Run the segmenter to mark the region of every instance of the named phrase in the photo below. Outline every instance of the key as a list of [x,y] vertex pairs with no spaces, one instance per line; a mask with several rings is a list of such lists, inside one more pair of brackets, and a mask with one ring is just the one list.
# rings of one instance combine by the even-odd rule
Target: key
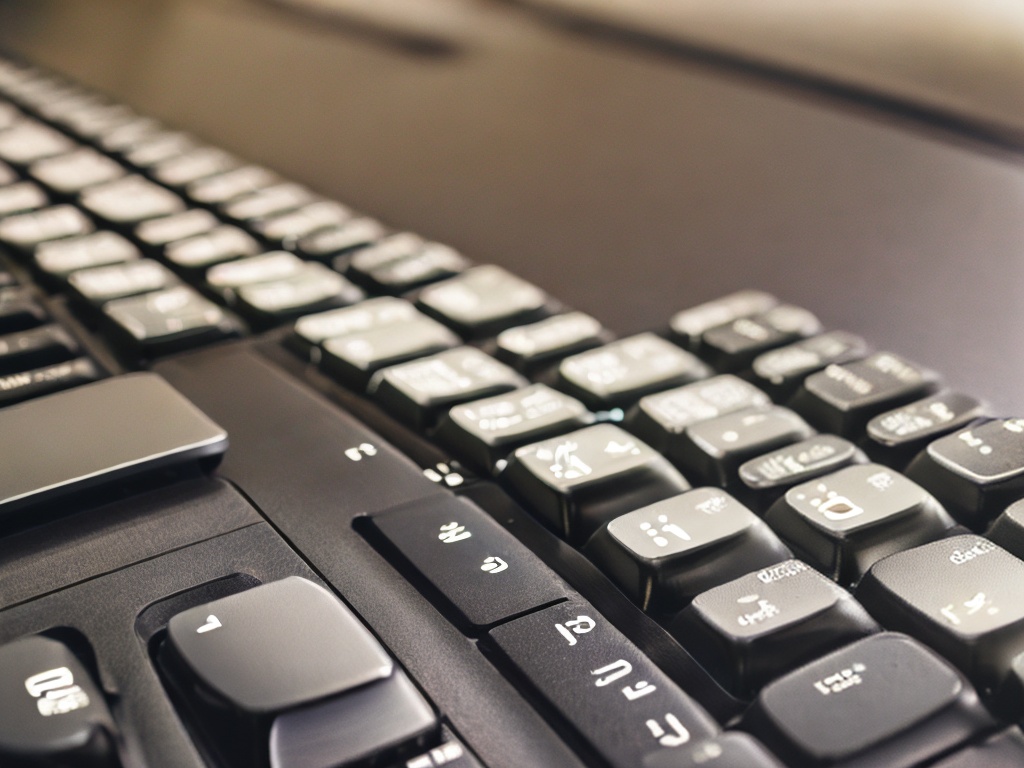
[[821,326],[816,317],[806,310],[790,305],[778,305],[760,314],[745,316],[706,330],[702,335],[698,353],[719,371],[734,372],[748,369],[755,358],[766,351],[806,338],[820,332]]
[[27,181],[0,187],[0,217],[36,210],[49,205],[49,200],[46,194],[38,185]]
[[295,274],[271,281],[241,286],[236,292],[238,309],[250,318],[255,326],[266,328],[307,313],[355,304],[365,298],[363,291],[346,279],[322,264],[303,262],[301,267]]
[[298,184],[290,183],[281,183],[256,190],[227,202],[220,207],[221,213],[227,218],[239,223],[249,222],[295,209],[313,202],[317,200],[312,192]]
[[1003,419],[986,422],[937,439],[907,467],[907,475],[935,494],[959,521],[973,528],[981,528],[1011,502],[1020,497],[1024,488],[1024,419]]
[[1024,499],[1017,501],[1010,505],[999,515],[986,535],[988,539],[1001,546],[1018,558],[1024,559]]
[[115,104],[110,104],[84,108],[63,116],[60,121],[62,125],[82,139],[94,142],[98,141],[101,137],[124,125],[128,124],[138,117],[126,106]]
[[857,597],[885,627],[911,634],[940,653],[965,673],[979,689],[995,689],[1008,674],[1014,657],[1024,651],[1024,603],[1020,599],[1020,585],[1024,576],[1024,563],[990,541],[976,535],[960,535],[930,543],[892,556],[874,565],[857,588]]
[[28,370],[66,361],[78,356],[80,348],[77,342],[62,328],[56,325],[45,325],[33,329],[0,336],[0,374],[8,374]]
[[138,117],[133,120],[119,125],[99,138],[100,147],[107,152],[119,153],[125,151],[162,131],[159,124],[155,119],[144,117]]
[[327,227],[338,226],[352,218],[352,212],[346,207],[332,201],[318,201],[289,212],[277,214],[256,222],[253,227],[263,238],[283,247],[294,246],[301,237]]
[[832,432],[856,441],[862,437],[867,423],[874,416],[933,393],[939,388],[936,374],[888,352],[878,352],[860,361],[842,365],[828,365],[824,370],[807,377],[789,404],[821,431]]
[[888,555],[943,537],[955,524],[943,507],[927,491],[897,472],[881,465],[869,463],[851,466],[832,474],[792,487],[767,512],[765,520],[799,557],[841,583],[850,584],[857,582],[873,563]]
[[240,162],[235,157],[224,151],[213,147],[197,147],[178,155],[173,156],[156,163],[150,169],[150,176],[161,184],[169,187],[182,189],[195,182],[230,170],[239,166]]
[[0,159],[12,165],[24,167],[38,160],[66,153],[76,149],[77,145],[73,141],[57,131],[35,120],[24,119],[0,133]]
[[718,728],[708,714],[587,603],[574,600],[525,616],[491,630],[488,637],[502,660],[527,679],[596,754],[609,766],[632,768],[644,764],[644,760],[661,752],[676,754],[686,745],[714,735]]
[[841,331],[832,331],[763,353],[753,360],[751,367],[754,383],[769,393],[777,401],[784,401],[793,395],[806,376],[822,369],[831,364],[844,364],[861,359],[869,353],[866,342],[858,336]]
[[549,300],[541,290],[497,266],[485,265],[472,268],[455,277],[429,286],[421,291],[416,304],[421,310],[448,325],[465,338],[478,338],[492,336],[507,328],[542,319],[552,313]]
[[810,768],[854,765],[910,768],[972,739],[991,723],[969,683],[943,660],[908,637],[883,632],[858,641],[805,666],[766,686],[742,720],[742,727],[751,732],[787,764]]
[[44,273],[54,278],[65,278],[75,271],[95,267],[126,263],[140,259],[142,255],[133,244],[117,233],[108,231],[100,231],[91,234],[42,243],[36,248],[35,259],[36,266]]
[[141,170],[146,170],[160,163],[177,157],[196,148],[195,140],[186,134],[172,131],[161,131],[140,139],[121,153],[125,161]]
[[198,204],[211,206],[223,204],[263,188],[268,187],[278,182],[279,178],[269,170],[258,166],[247,165],[204,179],[192,183],[187,186],[185,196]]
[[114,300],[105,304],[102,311],[108,320],[112,321],[111,330],[116,339],[132,354],[146,358],[159,356],[204,344],[240,336],[243,329],[235,318],[187,286],[177,286],[160,291]]
[[227,447],[227,434],[155,373],[135,373],[104,380],[0,410],[0,434],[25,436],[22,440],[4,442],[0,470],[0,516],[104,486],[108,487],[147,473],[192,465],[213,468]]
[[190,209],[180,213],[161,218],[147,220],[137,225],[134,231],[135,238],[148,248],[161,253],[163,248],[177,241],[205,234],[219,226],[220,222],[212,213],[203,209]]
[[593,410],[604,410],[631,405],[642,396],[661,390],[693,382],[711,375],[710,369],[690,353],[651,333],[643,333],[565,358],[560,364],[558,386],[582,401]]
[[24,253],[31,253],[37,245],[48,241],[88,234],[95,230],[93,223],[78,209],[69,205],[57,205],[18,215],[8,217],[0,221],[0,242],[9,246],[14,250]]
[[815,431],[799,416],[788,409],[777,406],[765,406],[737,412],[693,424],[668,445],[668,458],[690,476],[698,478],[701,483],[723,487],[735,486],[740,465],[767,452],[811,437]]
[[357,251],[348,259],[347,272],[356,281],[374,291],[392,294],[401,294],[423,285],[459,274],[469,267],[469,262],[455,250],[439,243],[427,242],[416,236],[407,234],[400,234],[386,238],[377,244]]
[[986,416],[988,409],[986,405],[971,396],[946,391],[881,414],[869,421],[866,428],[867,439],[864,443],[865,448],[875,460],[896,467],[905,466],[932,441],[945,434],[962,428]]
[[674,752],[665,752],[651,756],[643,763],[643,768],[785,768],[761,744],[748,734],[736,731],[730,731],[696,743]]
[[101,691],[83,665],[67,646],[56,640],[34,634],[0,646],[0,686],[3,692],[0,696],[0,761],[5,765],[19,766],[70,765],[94,768],[113,768],[118,764],[111,734],[113,722]]
[[207,271],[208,267],[237,259],[256,255],[262,250],[257,241],[242,230],[232,226],[225,225],[216,227],[210,231],[168,244],[164,250],[164,258],[174,266],[186,274],[191,273],[198,276]]
[[427,357],[385,368],[375,374],[368,387],[368,393],[391,415],[414,428],[423,429],[433,426],[444,412],[453,405],[502,393],[525,386],[528,382],[514,371],[474,348],[457,347]]
[[301,355],[315,362],[319,362],[319,346],[329,339],[359,334],[390,326],[401,326],[407,323],[415,323],[419,317],[425,317],[406,300],[391,297],[378,297],[361,302],[355,306],[327,311],[301,317],[295,323],[292,337],[287,344]]
[[413,256],[424,248],[426,244],[422,238],[412,233],[402,232],[386,236],[379,242],[350,254],[345,261],[345,269],[350,276],[358,281],[366,278],[369,272],[386,266],[393,263]]
[[286,251],[274,251],[213,266],[206,272],[206,282],[213,289],[220,293],[229,301],[233,301],[239,289],[244,286],[287,278],[298,274],[303,268],[305,263],[293,254]]
[[674,338],[680,345],[692,351],[697,351],[703,334],[712,328],[749,316],[766,312],[777,304],[776,298],[764,292],[747,290],[734,293],[680,312],[673,316],[670,323],[670,328]]
[[9,288],[0,288],[0,333],[9,333],[29,329],[40,325],[48,319],[48,314],[45,309],[27,289],[11,287]]
[[763,522],[728,494],[713,488],[700,488],[666,499],[617,517],[598,530],[583,550],[642,609],[657,614],[668,615],[679,611],[698,594],[757,568],[770,566],[790,558],[791,553]]
[[467,631],[481,630],[506,620],[566,599],[566,585],[530,551],[484,512],[469,502],[442,497],[435,501],[416,502],[399,510],[373,516],[372,525],[402,557],[411,564],[417,575],[415,581],[459,627]]
[[68,284],[79,300],[88,306],[99,308],[108,301],[171,288],[179,283],[175,275],[160,263],[149,259],[142,259],[123,264],[80,270],[68,276]]
[[571,312],[551,317],[532,324],[510,328],[497,334],[495,356],[525,375],[534,374],[543,367],[557,362],[565,357],[594,348],[611,341],[612,337],[597,320],[581,312]]
[[771,401],[763,391],[731,374],[724,374],[701,381],[644,397],[626,415],[625,424],[627,428],[661,453],[667,454],[672,444],[678,442],[688,426],[738,411],[770,405]]
[[185,210],[184,201],[175,194],[138,175],[131,175],[108,183],[88,188],[81,193],[80,198],[81,205],[89,212],[113,227],[131,227],[145,220],[179,213]]
[[879,631],[880,627],[848,592],[799,560],[788,560],[743,576],[699,594],[670,625],[670,630],[706,669],[733,694],[747,699],[773,679],[844,645]]
[[617,516],[690,489],[689,483],[659,454],[615,425],[597,424],[559,437],[545,440],[519,448],[513,453],[503,474],[505,485],[526,502],[526,507],[544,522],[571,542],[581,544],[597,529]]
[[[290,246],[301,258],[325,261],[346,252],[369,245],[384,236],[385,228],[377,221],[364,217],[350,219],[342,224],[328,227],[299,238],[295,246]],[[344,265],[340,269],[336,264],[334,268],[338,271],[344,271]]]
[[29,167],[28,172],[31,177],[60,195],[74,195],[91,186],[112,181],[125,176],[125,171],[119,163],[89,147],[82,147],[72,152],[36,161]]
[[0,377],[0,407],[10,405],[28,399],[89,383],[98,380],[102,375],[96,364],[86,358],[79,358],[74,360],[33,370],[20,372]]
[[436,433],[436,440],[449,448],[468,465],[485,474],[500,472],[506,464],[506,459],[513,450],[527,444],[575,430],[593,423],[594,418],[578,400],[541,384],[535,384],[522,389],[453,407],[442,420]]

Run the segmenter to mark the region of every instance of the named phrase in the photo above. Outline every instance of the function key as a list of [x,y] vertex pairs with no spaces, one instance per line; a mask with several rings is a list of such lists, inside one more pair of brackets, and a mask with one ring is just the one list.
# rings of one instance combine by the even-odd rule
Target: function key
[[127,176],[123,178],[84,190],[80,197],[82,206],[88,211],[114,227],[123,226],[131,226],[145,220],[179,213],[185,209],[184,201],[174,193],[140,176]]
[[525,386],[528,382],[511,369],[475,348],[457,347],[423,358],[382,369],[371,380],[368,391],[389,414],[418,429],[432,427],[447,409],[457,404],[498,394]]
[[63,134],[41,123],[25,118],[4,131],[0,131],[0,159],[12,165],[24,167],[38,160],[66,153],[77,148],[77,144]]
[[880,627],[851,594],[801,561],[788,560],[748,574],[709,590],[696,597],[671,626],[671,630],[702,665],[735,695],[748,698],[773,679],[844,645],[879,631]]
[[69,288],[87,305],[98,308],[108,301],[170,288],[178,283],[176,276],[160,263],[149,259],[142,259],[126,263],[80,270],[68,277]]
[[757,568],[773,565],[791,557],[791,553],[767,526],[749,510],[723,491],[710,488],[698,488],[616,517],[596,533],[583,550],[642,609],[667,616],[680,610],[699,594]]
[[495,356],[525,374],[536,374],[543,366],[555,363],[563,358],[607,343],[612,340],[611,336],[595,318],[581,312],[571,312],[551,317],[529,325],[510,328],[497,334]]
[[213,147],[197,147],[183,153],[163,160],[153,165],[149,170],[150,176],[159,183],[172,188],[184,188],[195,182],[232,169],[240,165],[239,161],[227,152]]
[[280,181],[276,175],[267,169],[257,166],[248,165],[191,183],[186,187],[186,197],[195,202],[204,205],[220,205],[245,195],[270,186]]
[[541,290],[497,266],[486,265],[471,268],[460,275],[427,287],[421,291],[417,303],[422,310],[450,326],[465,338],[477,338],[491,336],[509,327],[542,319],[551,313],[549,298]]
[[0,217],[36,210],[49,205],[49,199],[45,192],[36,184],[28,181],[0,187]]
[[975,528],[982,527],[1011,502],[1020,497],[1024,491],[1024,419],[1013,418],[990,421],[935,440],[907,467],[907,474],[937,496],[960,522]]
[[840,434],[855,441],[861,438],[867,423],[871,418],[883,412],[933,393],[938,388],[938,377],[932,372],[891,353],[880,352],[871,355],[863,360],[843,365],[829,365],[823,370],[808,376],[789,404],[820,430]]
[[36,250],[35,259],[36,266],[46,275],[57,278],[63,278],[80,269],[116,264],[121,264],[141,258],[141,254],[133,244],[117,233],[108,231],[100,231],[91,234],[47,242],[40,244]]
[[584,427],[593,422],[593,417],[580,402],[569,396],[541,384],[534,384],[526,388],[453,407],[442,421],[436,433],[437,440],[448,447],[470,466],[485,474],[499,471],[505,466],[506,458],[513,450],[526,444]]
[[763,352],[819,333],[822,327],[816,317],[805,309],[789,305],[778,305],[760,314],[741,317],[705,331],[701,338],[699,353],[719,371],[734,372],[748,369],[755,358]]
[[751,366],[754,382],[779,401],[785,400],[793,394],[806,376],[824,368],[830,364],[843,364],[859,360],[868,354],[867,344],[861,337],[841,331],[832,331],[763,353],[755,358]]
[[295,209],[313,202],[317,200],[311,191],[300,185],[292,183],[282,183],[262,188],[231,200],[221,206],[221,212],[228,218],[240,223],[250,222]]
[[877,461],[898,467],[904,466],[932,441],[943,435],[962,428],[986,415],[987,407],[976,398],[955,392],[945,391],[876,416],[866,426],[867,439],[863,444],[865,448]]
[[606,410],[630,405],[646,394],[705,378],[712,373],[707,366],[690,353],[652,333],[643,333],[565,358],[559,366],[559,387],[581,400],[593,410]]
[[938,656],[905,636],[883,633],[862,639],[807,665],[766,686],[745,716],[741,727],[752,732],[787,764],[811,768],[842,765],[885,766],[889,768],[912,768],[973,739],[992,724],[968,682]]
[[702,336],[706,331],[743,317],[760,314],[770,309],[778,303],[775,297],[763,292],[747,290],[737,292],[677,313],[671,320],[670,328],[674,338],[683,346],[695,352],[699,347]]
[[[361,217],[351,219],[341,224],[333,225],[301,237],[295,244],[288,243],[289,249],[293,250],[303,258],[324,261],[357,248],[368,246],[383,237],[386,231],[382,224],[370,218]],[[343,264],[334,263],[334,268],[340,272],[344,271],[347,265],[347,261]]]
[[21,253],[31,253],[39,244],[52,240],[88,234],[94,231],[95,227],[90,219],[77,208],[70,205],[57,205],[13,216],[0,220],[0,242]]
[[888,555],[943,537],[955,524],[940,504],[924,489],[893,470],[877,464],[863,464],[848,467],[837,472],[793,487],[768,510],[765,520],[801,558],[836,580],[847,584],[856,583],[872,564]]
[[338,203],[330,201],[318,201],[294,210],[274,215],[254,223],[254,228],[261,237],[282,247],[293,247],[301,237],[315,231],[328,227],[340,225],[352,218],[352,211]]
[[565,435],[528,445],[516,450],[503,474],[504,481],[527,504],[527,508],[573,543],[582,543],[595,531],[619,515],[688,490],[691,485],[659,454],[613,424],[597,424]]
[[88,187],[112,181],[125,175],[125,169],[117,162],[89,147],[82,147],[72,152],[37,161],[30,166],[28,172],[31,177],[60,195],[75,195]]
[[164,249],[163,257],[169,262],[184,273],[192,273],[198,276],[214,265],[258,254],[262,249],[258,242],[251,236],[239,228],[223,224],[203,233],[170,243]]
[[144,246],[155,251],[160,251],[171,243],[207,233],[219,226],[220,222],[213,214],[204,209],[191,209],[165,217],[144,221],[135,228],[134,235]]

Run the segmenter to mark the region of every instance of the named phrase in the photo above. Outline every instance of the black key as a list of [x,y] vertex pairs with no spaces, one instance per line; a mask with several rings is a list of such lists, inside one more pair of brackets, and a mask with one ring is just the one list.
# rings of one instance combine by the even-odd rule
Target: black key
[[95,141],[119,127],[130,123],[137,118],[131,109],[122,105],[110,104],[81,109],[61,117],[60,123],[80,138],[90,141]]
[[453,405],[502,393],[525,386],[528,382],[511,369],[476,349],[468,347],[458,347],[420,359],[385,368],[376,373],[369,384],[368,391],[390,415],[416,428],[423,429],[434,425],[439,417]]
[[680,641],[728,690],[741,697],[751,696],[773,679],[832,650],[880,630],[878,625],[848,592],[799,560],[790,560],[744,576],[700,594],[669,627]]
[[712,419],[701,421],[688,427],[678,438],[670,441],[667,455],[674,464],[701,483],[723,487],[735,486],[740,465],[769,451],[809,438],[815,432],[801,417],[788,409],[777,406],[764,406],[759,408],[739,411]]
[[102,692],[84,666],[65,644],[36,634],[0,646],[0,762],[14,766],[79,766],[95,768],[111,768],[117,763],[111,734],[113,723]]
[[401,294],[423,285],[459,274],[469,267],[469,262],[455,250],[439,243],[427,242],[413,235],[399,234],[388,238],[373,246],[359,250],[350,257],[346,271],[358,282],[377,292]]
[[140,176],[132,175],[84,190],[80,196],[81,205],[90,213],[114,227],[132,227],[142,221],[178,213],[186,209],[184,201],[174,193]]
[[907,475],[936,495],[959,521],[974,528],[982,527],[1024,492],[1024,419],[1001,419],[987,422],[937,439],[907,467]]
[[418,501],[401,509],[372,517],[372,524],[416,571],[416,584],[425,585],[428,596],[434,598],[452,621],[465,630],[478,630],[566,599],[566,585],[528,549],[480,509],[465,501],[441,497],[438,501]]
[[45,325],[37,328],[0,336],[0,375],[30,370],[70,360],[80,353],[79,345],[64,329],[56,325]]
[[471,268],[460,275],[427,287],[421,291],[417,303],[422,310],[453,328],[465,338],[477,338],[491,336],[507,328],[541,319],[551,314],[549,299],[541,290],[497,266],[486,265]]
[[[343,224],[328,227],[300,238],[293,246],[289,244],[290,248],[305,259],[326,260],[353,249],[367,246],[384,236],[385,228],[378,222],[369,218],[362,217],[351,219]],[[342,272],[347,264],[344,265],[334,267]]]
[[352,213],[347,207],[331,201],[318,201],[289,212],[278,214],[256,222],[254,228],[263,238],[282,247],[291,248],[295,246],[300,238],[313,232],[329,227],[338,227],[353,217]]
[[701,339],[704,333],[712,328],[726,324],[740,318],[763,313],[778,304],[776,298],[764,292],[747,290],[734,293],[677,313],[670,322],[670,328],[674,338],[683,346],[695,352],[699,347]]
[[278,280],[296,275],[303,269],[306,263],[288,251],[272,251],[255,256],[231,261],[213,266],[206,272],[206,281],[208,286],[222,295],[229,302],[236,300],[238,289],[244,286]]
[[1024,499],[1020,499],[1009,506],[996,519],[986,535],[989,539],[1002,547],[1018,558],[1024,559]]
[[230,170],[241,165],[236,158],[223,150],[211,147],[197,147],[184,153],[163,160],[153,165],[149,170],[150,176],[163,185],[174,188],[184,188],[195,182]]
[[1024,563],[987,539],[974,535],[961,535],[933,542],[892,556],[875,564],[858,587],[857,597],[885,627],[911,634],[936,650],[966,673],[979,689],[995,689],[1008,674],[1014,657],[1024,652],[1024,602],[1020,598],[1020,586],[1024,581]]
[[30,253],[41,243],[62,238],[87,234],[93,232],[95,228],[91,220],[84,215],[79,209],[69,205],[57,205],[31,212],[8,217],[0,221],[0,243],[6,244],[16,251]]
[[38,160],[66,153],[77,148],[75,142],[59,132],[37,121],[24,119],[0,133],[0,159],[12,165],[24,167]]
[[148,248],[161,253],[163,248],[172,243],[208,233],[220,225],[220,221],[211,213],[204,209],[190,209],[180,213],[165,217],[144,221],[137,226],[134,231],[135,238]]
[[112,181],[125,175],[125,171],[119,163],[89,147],[83,147],[69,153],[37,161],[31,165],[28,172],[30,176],[56,193],[64,195],[74,195],[91,186]]
[[140,357],[153,357],[240,335],[243,329],[235,318],[187,286],[177,286],[164,290],[108,302],[103,308],[104,315],[113,321],[112,332],[116,338],[129,352]]
[[552,528],[574,543],[582,543],[596,530],[619,515],[690,489],[689,483],[659,454],[613,424],[597,424],[568,434],[528,445],[515,451],[503,475],[504,480],[513,491],[526,501],[527,507]]
[[742,727],[752,732],[787,764],[811,768],[830,766],[885,766],[889,768],[911,768],[974,738],[993,722],[978,703],[977,695],[968,682],[938,656],[905,636],[884,632],[859,641],[799,669],[765,687],[743,720]]
[[117,153],[123,152],[153,136],[157,135],[162,130],[159,123],[155,119],[143,117],[136,117],[135,119],[119,124],[100,136],[98,140],[100,147],[105,151]]
[[37,185],[31,182],[25,181],[0,188],[0,217],[16,214],[39,209],[49,205],[49,200],[45,192]]
[[764,352],[816,334],[821,331],[821,325],[815,316],[806,310],[790,305],[778,305],[760,314],[743,317],[704,331],[698,352],[720,371],[733,372],[748,369],[755,358]]
[[296,209],[318,200],[311,191],[300,185],[292,183],[282,183],[266,187],[234,199],[219,208],[224,216],[240,223],[249,222]]
[[787,399],[794,393],[806,376],[822,369],[831,364],[844,364],[861,359],[869,353],[866,342],[858,336],[842,331],[832,331],[800,341],[790,345],[768,351],[755,358],[751,365],[753,381],[779,401]]
[[79,299],[87,305],[98,308],[108,301],[166,289],[177,285],[179,281],[176,276],[160,263],[149,259],[144,259],[123,264],[81,270],[68,277],[69,287]]
[[693,424],[751,408],[758,408],[769,405],[771,401],[763,391],[731,374],[725,374],[645,397],[626,415],[625,426],[658,451],[667,454],[672,444],[677,444],[685,430]]
[[98,380],[102,375],[96,364],[86,358],[80,358],[68,362],[0,377],[0,406],[6,406],[32,398],[52,393]]
[[186,134],[172,131],[161,131],[143,138],[124,150],[121,154],[126,162],[142,170],[147,170],[160,163],[177,157],[196,148],[196,141]]
[[596,319],[581,312],[572,312],[545,319],[533,324],[511,328],[501,332],[496,339],[495,356],[525,374],[534,374],[542,367],[555,363],[565,357],[597,347],[612,340],[611,336]]
[[700,593],[755,569],[772,565],[790,558],[791,554],[766,525],[749,510],[727,494],[717,489],[698,488],[619,516],[597,531],[583,550],[640,608],[657,614],[668,615],[680,610]]
[[365,299],[364,292],[345,278],[324,265],[317,263],[301,262],[301,267],[293,274],[270,281],[240,286],[235,293],[239,310],[251,319],[256,326],[267,327],[309,313],[350,305]]
[[256,240],[239,228],[225,225],[216,227],[210,231],[168,244],[164,250],[164,258],[173,266],[186,273],[203,274],[208,267],[233,260],[258,254],[262,249]]
[[652,333],[643,333],[565,358],[560,364],[558,386],[578,398],[593,410],[605,410],[632,405],[641,397],[650,393],[693,382],[711,376],[711,370],[693,355]]
[[33,435],[35,439],[3,442],[3,455],[0,464],[0,514],[8,514],[40,503],[101,486],[110,486],[128,478],[161,469],[197,463],[207,466],[217,463],[227,446],[227,434],[156,374],[138,373],[108,379],[0,410],[0,435]]
[[291,347],[312,362],[319,362],[319,346],[329,339],[364,333],[384,328],[417,322],[418,318],[425,317],[406,300],[390,297],[379,297],[364,301],[354,306],[305,316],[296,321],[293,331],[293,337],[287,342]]
[[789,404],[822,431],[832,432],[856,441],[862,437],[865,426],[871,418],[883,412],[933,393],[938,387],[938,379],[935,374],[891,353],[879,352],[860,361],[844,365],[830,365],[806,379]]
[[750,505],[755,511],[764,512],[790,487],[836,471],[852,464],[866,463],[867,458],[859,448],[843,438],[827,435],[817,435],[750,460],[739,466],[739,497]]
[[877,461],[896,467],[904,466],[932,441],[945,434],[962,428],[987,415],[987,406],[975,398],[955,392],[946,391],[879,415],[869,421],[866,428],[867,438],[863,444],[868,453]]
[[279,178],[270,171],[262,167],[249,165],[188,184],[186,191],[186,197],[201,205],[220,205],[278,182]]
[[53,278],[64,278],[78,270],[115,264],[122,264],[142,258],[139,250],[130,242],[119,234],[109,231],[100,231],[86,235],[42,243],[36,248],[35,263],[41,272]]
[[[411,233],[404,232],[389,235],[371,246],[359,249],[344,260],[344,270],[354,279],[358,281],[364,280],[371,271],[410,257],[422,250],[427,243],[420,237]],[[341,267],[343,263],[339,260],[336,264],[336,268]]]
[[45,322],[48,318],[48,314],[45,309],[28,290],[21,288],[0,288],[0,333],[8,333],[35,327]]
[[485,474],[501,471],[506,463],[506,458],[515,449],[532,442],[562,434],[591,424],[594,418],[578,400],[541,384],[534,384],[526,388],[453,407],[439,425],[436,435],[437,440],[448,447],[469,466]]
[[1024,764],[1024,735],[1019,728],[1011,728],[996,734],[980,744],[969,746],[934,764],[931,768],[1018,768]]
[[616,768],[637,768],[650,756],[663,752],[675,754],[685,745],[712,736],[718,728],[710,716],[587,603],[574,601],[558,605],[499,626],[490,632],[490,639],[503,660],[529,681],[605,763]]
[[768,510],[765,519],[799,557],[841,583],[854,584],[874,562],[894,553],[944,536],[955,524],[940,504],[927,491],[893,470],[877,464],[862,464],[848,467],[830,475],[793,487]]
[[763,746],[748,734],[736,731],[730,731],[672,752],[665,752],[648,757],[643,764],[643,768],[785,768]]

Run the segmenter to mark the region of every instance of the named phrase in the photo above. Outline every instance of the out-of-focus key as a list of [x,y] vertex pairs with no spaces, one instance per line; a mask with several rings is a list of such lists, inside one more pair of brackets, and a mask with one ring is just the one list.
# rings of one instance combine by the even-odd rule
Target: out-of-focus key
[[49,199],[44,191],[37,185],[31,182],[22,182],[0,187],[0,217],[2,217],[34,210],[44,207],[49,204]]
[[80,197],[82,206],[90,213],[114,227],[131,227],[145,220],[179,213],[185,209],[184,201],[173,193],[140,176],[132,175],[84,190]]
[[48,314],[45,309],[29,291],[22,287],[0,288],[0,333],[8,333],[35,327],[45,322],[48,318]]
[[236,227],[224,225],[216,227],[206,232],[167,244],[164,250],[164,258],[173,266],[186,273],[201,274],[211,266],[258,254],[261,250],[259,243],[244,231]]
[[40,160],[32,164],[29,169],[29,175],[55,192],[64,195],[74,195],[91,186],[111,181],[125,175],[125,169],[117,162],[89,147],[82,147],[70,153]]
[[95,227],[90,219],[77,208],[70,205],[57,205],[22,214],[11,216],[0,220],[0,242],[23,254],[31,253],[37,245],[51,240],[88,234],[94,231]]
[[238,168],[191,183],[186,187],[186,197],[201,205],[218,205],[271,185],[280,180],[277,176],[265,168],[250,165]]
[[6,130],[0,133],[0,159],[15,166],[26,166],[38,160],[72,151],[77,145],[71,139],[42,123],[32,120],[26,119],[20,121]]
[[[342,224],[327,227],[299,238],[295,245],[286,245],[304,258],[325,261],[339,255],[371,244],[384,236],[386,231],[382,224],[370,218],[361,217],[348,220]],[[334,265],[335,270],[343,271],[344,266]]]
[[868,347],[862,338],[842,331],[832,331],[763,353],[754,359],[751,367],[754,383],[771,394],[776,401],[783,401],[792,395],[806,376],[832,364],[844,364],[863,358],[868,352]]
[[178,283],[176,276],[160,263],[149,259],[143,259],[126,263],[81,270],[76,272],[68,277],[68,284],[70,288],[85,305],[98,308],[108,301],[170,288]]
[[0,374],[6,374],[33,369],[69,360],[77,356],[80,351],[78,343],[62,327],[55,325],[47,325],[11,334],[0,335]]
[[70,361],[47,367],[0,376],[0,406],[6,406],[32,398],[52,393],[98,380],[102,375],[96,364],[87,358],[79,358]]
[[108,231],[100,231],[86,235],[43,243],[36,249],[35,260],[37,267],[48,276],[55,278],[63,278],[78,270],[114,264],[121,264],[139,259],[141,254],[133,244],[117,233]]
[[161,253],[163,248],[172,243],[207,233],[219,226],[220,222],[213,214],[204,209],[191,209],[170,216],[144,221],[134,229],[134,236],[146,249]]
[[527,325],[510,328],[497,335],[495,356],[525,374],[530,374],[567,356],[588,350],[610,341],[612,337],[597,320],[581,312],[570,312]]
[[777,304],[777,298],[760,291],[747,290],[734,293],[680,312],[671,318],[670,327],[674,338],[683,346],[693,351],[697,350],[704,332],[710,329],[733,321],[740,318],[765,312]]
[[707,330],[703,333],[698,353],[719,371],[734,372],[747,369],[756,357],[764,352],[816,334],[821,330],[821,325],[815,316],[806,310],[790,305],[778,305],[760,314],[742,317]]

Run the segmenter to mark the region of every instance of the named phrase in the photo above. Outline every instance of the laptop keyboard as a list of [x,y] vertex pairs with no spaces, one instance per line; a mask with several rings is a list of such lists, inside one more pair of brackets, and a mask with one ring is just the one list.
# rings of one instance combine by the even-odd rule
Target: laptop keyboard
[[1024,760],[1024,595],[1024,420],[993,415],[982,400],[944,388],[940,375],[847,332],[823,328],[811,310],[746,289],[675,314],[662,329],[623,338],[515,275],[374,219],[33,66],[0,62],[0,702],[0,764],[15,766],[371,766],[416,768],[493,766],[1010,766]]

